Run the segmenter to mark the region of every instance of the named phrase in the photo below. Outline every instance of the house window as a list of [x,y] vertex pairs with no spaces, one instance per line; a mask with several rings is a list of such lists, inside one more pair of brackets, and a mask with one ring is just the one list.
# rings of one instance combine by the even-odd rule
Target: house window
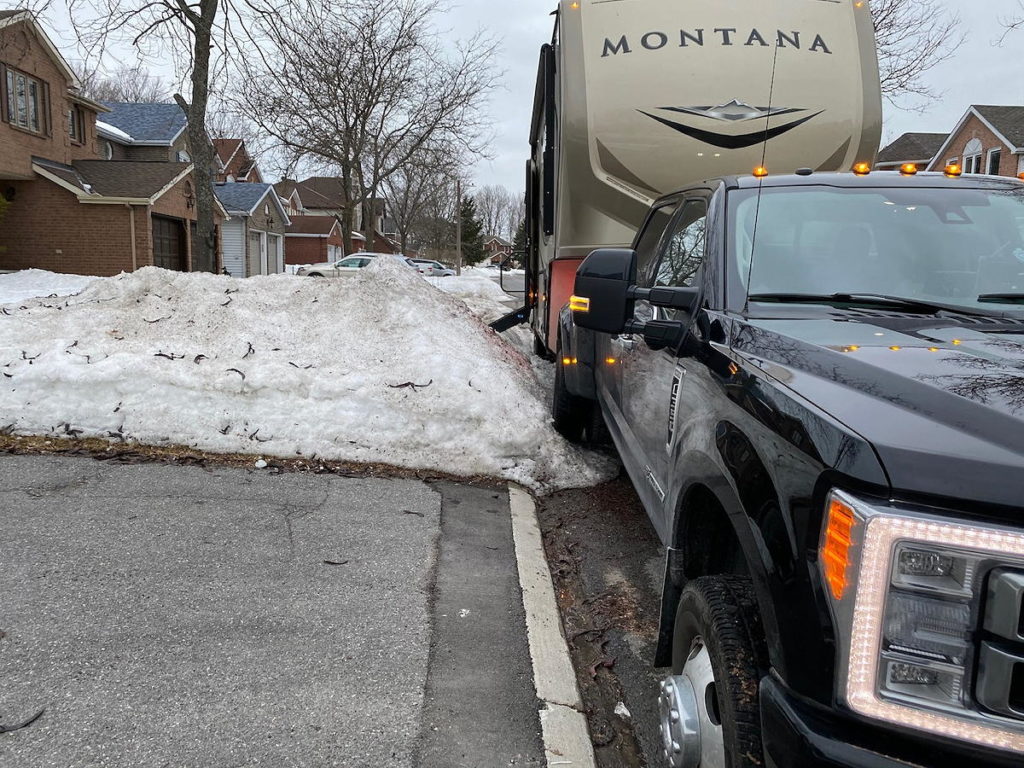
[[68,112],[68,129],[69,135],[72,141],[78,144],[84,143],[85,139],[85,130],[84,111],[77,105],[73,105]]
[[7,68],[6,73],[6,90],[7,94],[6,117],[11,124],[36,133],[42,133],[45,127],[44,104],[44,86],[42,82],[23,73]]
[[982,156],[982,144],[979,139],[975,138],[968,142],[964,150],[964,172],[968,174],[978,174],[983,173]]
[[1001,149],[994,149],[989,151],[987,165],[987,173],[990,175],[998,175],[1001,161]]
[[111,160],[113,157],[113,146],[110,141],[105,140],[102,144],[102,155],[105,160]]
[[177,151],[176,158],[178,162],[186,163],[191,161],[190,155],[185,151]]

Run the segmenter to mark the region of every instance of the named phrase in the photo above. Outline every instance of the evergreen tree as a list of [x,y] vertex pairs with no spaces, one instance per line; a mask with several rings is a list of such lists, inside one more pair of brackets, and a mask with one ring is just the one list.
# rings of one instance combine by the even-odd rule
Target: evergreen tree
[[460,211],[462,230],[462,242],[463,264],[470,266],[482,262],[486,255],[483,246],[483,225],[477,215],[476,204],[472,197],[467,196],[463,199]]
[[513,241],[513,256],[510,258],[521,266],[526,263],[526,221],[525,218],[519,222]]

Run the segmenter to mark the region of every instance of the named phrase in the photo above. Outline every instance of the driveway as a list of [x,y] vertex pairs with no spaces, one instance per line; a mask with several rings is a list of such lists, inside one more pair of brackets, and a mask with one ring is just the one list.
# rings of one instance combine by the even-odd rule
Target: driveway
[[106,463],[84,458],[0,455],[0,680],[0,723],[10,726],[45,708],[43,716],[23,730],[0,734],[0,764],[25,768],[91,766],[474,766],[543,765],[543,751],[512,538],[507,492],[497,487],[231,469]]

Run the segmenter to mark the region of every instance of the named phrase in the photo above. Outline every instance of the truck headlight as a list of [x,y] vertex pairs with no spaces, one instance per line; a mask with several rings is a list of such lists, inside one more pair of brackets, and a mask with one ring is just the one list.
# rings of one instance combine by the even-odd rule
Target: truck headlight
[[[836,489],[828,496],[826,524],[821,535],[819,562],[837,632],[840,653],[837,680],[840,698],[849,708],[868,717],[989,746],[1024,752],[1024,713],[1018,718],[1015,710],[990,703],[1013,699],[1010,681],[985,680],[984,660],[992,643],[1024,664],[1024,645],[1013,638],[990,637],[984,630],[990,623],[985,615],[989,577],[1008,568],[1024,575],[1024,535],[1011,530],[977,526],[883,504],[872,504]],[[1024,622],[1024,607],[1018,606],[1020,621]]]

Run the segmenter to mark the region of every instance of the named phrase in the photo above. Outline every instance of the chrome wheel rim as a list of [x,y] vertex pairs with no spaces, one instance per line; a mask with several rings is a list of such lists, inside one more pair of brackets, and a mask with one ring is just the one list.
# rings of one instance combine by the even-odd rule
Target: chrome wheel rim
[[718,693],[709,653],[702,639],[697,637],[681,673],[662,680],[659,701],[664,761],[670,768],[725,768],[725,749],[720,715]]

